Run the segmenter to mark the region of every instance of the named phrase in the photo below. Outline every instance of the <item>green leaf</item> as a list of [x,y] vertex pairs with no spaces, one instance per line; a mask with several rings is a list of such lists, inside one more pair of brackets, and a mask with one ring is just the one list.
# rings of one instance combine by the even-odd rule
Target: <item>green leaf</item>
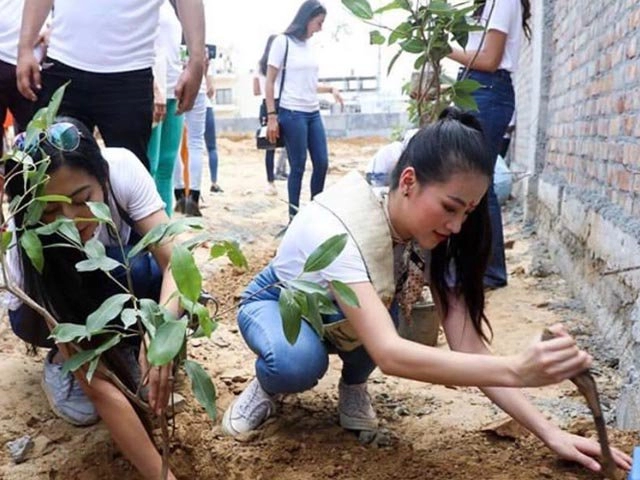
[[203,407],[212,420],[216,420],[216,409],[215,405],[216,399],[216,392],[215,387],[210,377],[201,365],[191,360],[186,360],[184,363],[184,369],[192,383],[192,390],[196,399]]
[[111,258],[104,256],[106,257],[84,260],[79,262],[75,265],[78,272],[83,272],[99,270],[106,272],[113,270],[121,266],[119,262]]
[[112,220],[110,210],[108,205],[102,202],[86,202],[86,204],[92,213],[100,222],[107,223],[113,223]]
[[437,0],[433,0],[435,1],[430,2],[426,9],[436,15],[443,15],[451,13],[454,8],[445,1]]
[[71,81],[67,81],[67,82],[57,89],[52,96],[46,109],[46,122],[47,126],[53,123],[57,114],[66,88]]
[[155,336],[151,340],[148,347],[147,358],[150,364],[154,366],[160,366],[165,365],[172,361],[180,352],[185,341],[186,327],[187,323],[186,320],[168,320],[162,324],[157,328]]
[[92,313],[87,317],[86,324],[87,331],[92,335],[103,329],[106,324],[118,316],[122,311],[125,303],[131,299],[131,294],[124,294],[116,294],[106,299],[97,310]]
[[95,259],[103,257],[107,254],[103,243],[96,239],[92,238],[85,243],[84,248],[85,253],[89,259]]
[[411,7],[407,0],[394,0],[386,5],[375,10],[373,14],[378,14],[383,13],[390,10],[397,9],[402,9],[406,10],[411,11]]
[[152,339],[155,336],[157,327],[161,324],[163,315],[159,305],[156,301],[149,299],[140,299],[139,302],[140,307],[139,312],[141,320],[147,332]]
[[291,280],[286,282],[287,286],[306,293],[310,294],[314,294],[314,293],[327,296],[329,292],[326,288],[322,286],[315,282],[308,281],[302,280]]
[[414,65],[414,70],[420,70],[426,62],[428,59],[428,55],[425,53],[423,53],[415,60]]
[[401,49],[399,49],[397,53],[394,55],[389,63],[387,70],[387,75],[389,75],[392,69],[392,68],[402,53],[404,51]]
[[380,45],[384,44],[386,39],[385,38],[378,30],[374,30],[376,31],[371,31],[369,35],[370,35],[369,42],[372,45]]
[[279,301],[279,308],[282,318],[284,334],[288,342],[293,345],[296,341],[299,335],[301,327],[301,315],[300,308],[295,299],[294,292],[286,289],[282,289],[280,294]]
[[171,271],[179,292],[193,302],[197,302],[202,290],[202,277],[197,267],[192,254],[187,248],[179,244],[174,245],[170,261]]
[[407,40],[400,42],[400,46],[404,51],[415,54],[421,54],[427,50],[425,42],[420,38],[414,37]]
[[465,80],[458,81],[453,84],[452,87],[456,94],[471,94],[483,85],[479,82],[472,79],[463,79]]
[[20,238],[20,244],[25,251],[35,269],[40,273],[42,273],[44,264],[43,249],[40,239],[34,231],[30,230],[25,230]]
[[86,337],[88,333],[85,325],[81,325],[69,323],[59,323],[51,332],[50,337],[56,341],[56,343],[65,343],[82,339]]
[[75,222],[71,221],[72,222],[65,222],[61,223],[58,229],[58,232],[65,237],[77,245],[83,245]]
[[391,45],[397,41],[402,38],[406,38],[410,36],[413,29],[412,24],[408,22],[404,22],[395,27],[395,28],[389,36],[388,41],[388,45]]
[[87,370],[86,377],[87,383],[91,383],[92,379],[99,364],[100,356],[95,356],[91,361]]
[[119,334],[118,334],[111,336],[108,340],[100,345],[95,350],[96,354],[101,354],[105,352],[116,345],[120,343],[122,336]]
[[322,270],[332,263],[342,251],[347,243],[348,235],[344,232],[343,234],[335,235],[326,240],[311,253],[307,259],[303,268],[303,272],[307,273]]
[[228,242],[229,244],[227,251],[227,256],[233,265],[240,268],[248,268],[248,263],[244,255],[236,242]]
[[319,309],[318,302],[316,295],[310,294],[306,294],[306,298],[307,312],[305,316],[306,320],[312,327],[321,339],[324,334],[324,328],[321,316]]
[[120,320],[125,328],[128,328],[137,323],[138,316],[137,311],[131,308],[127,308],[122,311],[120,316]]
[[128,252],[127,257],[130,259],[134,257],[139,253],[148,247],[152,245],[156,244],[161,241],[165,234],[168,227],[167,224],[159,224],[154,227],[144,235],[142,239],[138,241],[134,247]]
[[324,315],[333,315],[339,313],[339,311],[332,300],[324,295],[320,295],[314,294],[316,300],[319,308],[319,312]]
[[330,281],[330,283],[333,290],[337,297],[345,304],[351,307],[355,308],[359,308],[360,306],[358,299],[354,291],[346,284],[337,280]]
[[465,110],[476,111],[478,110],[477,104],[473,96],[470,94],[462,93],[464,94],[454,95],[452,99],[456,106],[457,106]]
[[46,203],[37,201],[32,201],[27,208],[24,219],[24,224],[27,226],[32,226],[38,223],[40,220],[44,211]]
[[62,374],[66,375],[70,372],[74,372],[80,368],[84,364],[93,360],[97,356],[96,351],[92,349],[93,350],[85,350],[78,352],[73,355],[63,363],[62,370]]
[[35,197],[36,202],[37,201],[44,202],[59,202],[66,203],[70,204],[72,202],[71,198],[68,197],[63,195],[44,195]]
[[348,9],[357,17],[362,19],[369,20],[373,18],[373,12],[371,6],[367,0],[342,0],[342,4]]
[[62,223],[68,223],[73,221],[67,218],[63,217],[59,217],[52,222],[39,227],[35,229],[35,232],[40,235],[50,235],[58,231]]
[[9,230],[4,230],[2,234],[0,242],[0,251],[2,254],[6,253],[11,244],[13,237],[13,232]]

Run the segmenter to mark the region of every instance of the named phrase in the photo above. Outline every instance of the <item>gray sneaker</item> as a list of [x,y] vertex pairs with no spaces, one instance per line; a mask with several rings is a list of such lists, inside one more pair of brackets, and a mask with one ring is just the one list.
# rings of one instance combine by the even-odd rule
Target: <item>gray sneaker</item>
[[366,383],[350,385],[345,384],[341,378],[339,385],[339,399],[338,408],[340,419],[340,425],[344,428],[350,430],[374,430],[378,428],[378,420],[371,403],[371,398],[368,392]]
[[243,392],[239,396],[228,408],[225,413],[222,420],[222,431],[229,436],[236,436],[256,429],[274,413],[276,409],[273,397],[263,390],[257,378],[254,378]]
[[93,404],[85,394],[79,384],[71,373],[67,374],[62,374],[62,364],[53,363],[52,359],[57,350],[51,349],[45,358],[42,382],[41,383],[52,410],[58,416],[64,420],[76,426],[88,426],[96,423],[100,419]]

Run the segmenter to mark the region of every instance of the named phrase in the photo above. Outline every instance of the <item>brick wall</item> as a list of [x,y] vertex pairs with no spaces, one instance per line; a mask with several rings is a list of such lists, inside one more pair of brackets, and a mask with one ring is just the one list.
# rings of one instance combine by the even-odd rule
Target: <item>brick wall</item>
[[[551,69],[549,83],[548,120],[545,171],[558,175],[571,185],[605,198],[618,205],[629,215],[640,215],[640,92],[640,37],[637,30],[640,25],[640,4],[634,0],[593,0],[585,3],[572,0],[556,0],[548,3],[553,21],[551,32],[552,50],[546,53]],[[526,89],[519,93],[526,94]]]

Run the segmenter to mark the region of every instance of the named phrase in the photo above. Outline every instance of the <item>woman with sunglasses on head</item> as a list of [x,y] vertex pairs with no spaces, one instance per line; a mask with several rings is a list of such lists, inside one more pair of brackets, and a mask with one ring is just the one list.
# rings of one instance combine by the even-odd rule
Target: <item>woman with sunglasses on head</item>
[[[488,257],[490,237],[486,193],[494,170],[477,121],[471,116],[449,108],[437,122],[418,131],[409,142],[392,173],[389,193],[370,187],[360,175],[352,173],[321,194],[293,219],[272,262],[254,279],[243,294],[237,318],[241,332],[250,349],[257,354],[256,377],[225,412],[221,426],[226,434],[236,436],[258,428],[275,410],[275,400],[280,394],[301,392],[313,388],[328,369],[328,352],[337,352],[343,362],[339,391],[338,410],[341,427],[352,430],[376,430],[378,423],[367,389],[367,379],[377,365],[386,374],[437,384],[479,387],[489,398],[561,456],[598,471],[599,443],[562,431],[535,408],[516,387],[536,387],[562,381],[589,367],[592,360],[559,325],[552,328],[557,338],[536,343],[517,355],[492,356],[487,346],[490,326],[485,314],[482,277]],[[309,324],[303,321],[297,341],[292,345],[285,338],[279,306],[280,290],[269,286],[297,278],[310,255],[327,239],[339,234],[348,234],[345,249],[328,267],[301,276],[303,280],[314,281],[333,292],[329,282],[337,280],[347,284],[355,294],[360,307],[352,307],[334,294],[336,315],[322,315],[324,338],[320,338]],[[398,306],[406,316],[422,290],[426,271],[451,351],[423,345],[399,337],[395,327]],[[621,468],[629,469],[630,457],[616,450],[613,454]],[[400,250],[402,259],[394,269],[394,250]],[[429,250],[427,258],[415,258],[419,249]]]
[[[321,30],[327,12],[325,7],[316,0],[306,0],[302,4],[292,22],[283,34],[276,36],[272,43],[268,56],[266,73],[265,96],[267,123],[267,137],[273,144],[282,134],[290,164],[290,171],[288,179],[289,214],[290,219],[296,214],[299,206],[300,194],[308,149],[313,167],[311,179],[311,194],[312,198],[323,190],[328,166],[328,153],[326,136],[319,109],[318,93],[331,93],[336,101],[342,105],[343,101],[338,89],[318,83],[318,64],[308,39]],[[276,92],[279,92],[279,106],[276,108]]]
[[[517,69],[523,32],[529,40],[531,33],[529,22],[531,15],[530,0],[475,0],[474,18],[480,26],[486,27],[486,31],[471,32],[465,49],[454,48],[448,57],[464,66],[460,68],[459,79],[468,71],[466,77],[480,83],[481,87],[472,94],[477,104],[478,110],[472,113],[480,120],[494,164],[500,151],[503,139],[515,111],[515,96],[512,78]],[[492,242],[491,257],[484,278],[484,286],[489,289],[505,287],[508,280],[506,265],[501,210],[493,185],[490,185],[488,195],[492,232]]]
[[[86,127],[74,118],[59,118],[31,145],[26,145],[24,137],[17,139],[16,146],[37,162],[49,157],[46,173],[48,177],[42,195],[62,195],[71,199],[71,203],[51,201],[47,203],[37,225],[29,226],[25,221],[25,210],[19,207],[34,200],[34,192],[25,190],[22,163],[10,158],[5,165],[6,191],[12,200],[20,199],[13,222],[18,241],[26,231],[62,217],[74,220],[82,243],[94,238],[104,245],[107,255],[121,262],[130,246],[121,249],[118,238],[126,245],[168,219],[152,178],[132,152],[122,148],[100,148]],[[55,347],[44,319],[14,296],[9,301],[9,316],[12,329],[23,340],[37,347],[52,348],[46,357],[42,384],[50,404],[57,415],[75,425],[89,425],[102,418],[119,448],[145,478],[160,478],[161,458],[135,410],[121,391],[97,371],[89,385],[81,369],[73,375],[62,373],[63,356]],[[37,271],[22,248],[10,247],[8,260],[11,278],[32,298],[51,313],[58,322],[84,324],[87,317],[108,298],[123,290],[102,272],[78,272],[75,265],[86,258],[83,252],[64,246],[68,241],[59,235],[40,236],[43,246],[44,264],[41,274]],[[168,300],[175,288],[172,276],[167,273],[172,244],[168,243],[140,253],[132,259],[130,273],[135,295],[139,298],[151,298],[166,305],[170,312],[178,313],[177,300]],[[103,360],[129,389],[137,391],[141,371],[146,371],[146,355],[136,334],[101,355]],[[150,369],[147,386],[149,403],[155,414],[164,411],[169,398],[171,365]],[[108,205],[115,227],[96,222],[86,202],[102,202]],[[120,267],[110,273],[123,284],[127,285],[126,272]]]

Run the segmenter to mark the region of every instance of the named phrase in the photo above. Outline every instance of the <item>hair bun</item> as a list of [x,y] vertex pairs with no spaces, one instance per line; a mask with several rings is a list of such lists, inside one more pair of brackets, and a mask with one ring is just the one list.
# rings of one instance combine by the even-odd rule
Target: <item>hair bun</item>
[[457,121],[466,126],[482,132],[482,127],[478,119],[474,115],[455,106],[449,106],[444,109],[440,114],[438,118],[439,121],[443,121],[450,120]]

